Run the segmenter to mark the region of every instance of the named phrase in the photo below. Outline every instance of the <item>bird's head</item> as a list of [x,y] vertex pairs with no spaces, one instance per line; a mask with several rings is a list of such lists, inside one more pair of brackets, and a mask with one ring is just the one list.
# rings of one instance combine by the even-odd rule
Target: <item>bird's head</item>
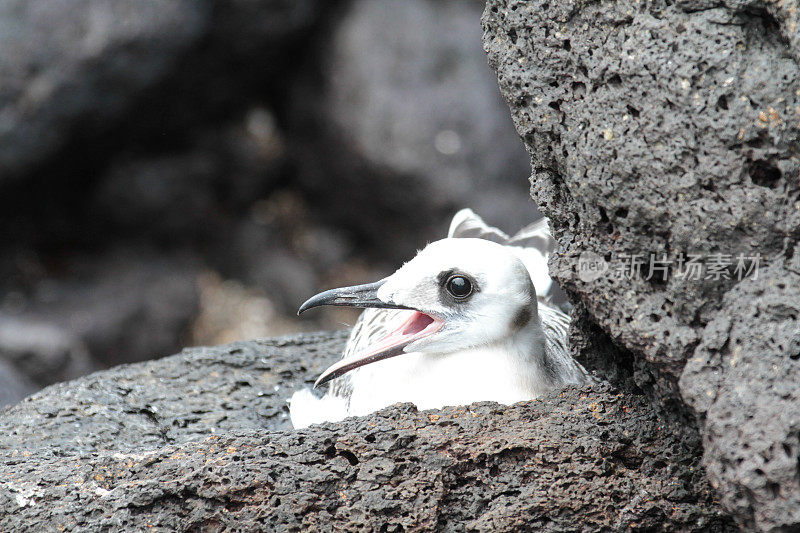
[[328,305],[409,310],[407,320],[354,358],[338,362],[325,371],[317,381],[318,385],[366,364],[411,352],[448,353],[494,343],[509,337],[537,318],[536,293],[528,271],[523,263],[504,246],[482,239],[443,239],[431,243],[392,275],[375,283],[329,290],[312,297],[301,306],[298,314],[317,306]]

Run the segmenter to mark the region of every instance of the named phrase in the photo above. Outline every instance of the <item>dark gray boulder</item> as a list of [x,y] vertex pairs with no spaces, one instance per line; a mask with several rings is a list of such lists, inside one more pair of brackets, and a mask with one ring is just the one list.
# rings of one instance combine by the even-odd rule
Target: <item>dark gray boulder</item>
[[[26,395],[39,388],[61,381],[70,380],[107,366],[153,358],[180,348],[200,307],[199,267],[196,258],[180,254],[158,254],[146,249],[112,251],[99,257],[92,254],[81,254],[61,264],[58,273],[25,280],[19,290],[0,285],[0,292],[4,297],[0,304],[0,360],[14,369],[15,373],[0,372],[0,389],[13,390],[20,381],[18,374],[24,378]],[[8,393],[4,403],[13,403],[25,396]]]
[[338,357],[346,335],[338,333],[240,343],[216,348],[196,348],[156,361],[120,367],[46,389],[0,415],[0,531],[146,529],[153,531],[278,529],[285,530],[467,530],[608,531],[613,530],[728,531],[732,525],[718,510],[700,464],[700,445],[697,433],[665,422],[641,396],[619,393],[607,386],[566,390],[507,408],[489,402],[420,413],[409,404],[391,407],[369,416],[295,431],[288,429],[286,398]]
[[342,349],[345,336],[341,333],[235,344],[219,348],[191,348],[178,355],[144,363],[120,366],[69,382],[53,385],[3,413],[0,432],[4,437],[0,450],[33,446],[73,453],[109,448],[134,451],[151,450],[165,445],[203,438],[216,433],[237,430],[284,430],[290,428],[286,398],[315,374],[321,373]]
[[[73,379],[97,369],[91,362],[86,348],[80,339],[62,327],[49,322],[38,322],[31,320],[21,320],[0,312],[0,359],[14,366],[33,382],[43,386],[56,382]],[[0,378],[0,386],[5,384],[4,378]]]
[[[800,195],[800,45],[797,2],[636,2],[624,0],[600,4],[569,2],[490,0],[484,15],[484,44],[517,127],[532,157],[532,194],[553,225],[560,248],[550,265],[556,278],[580,307],[573,338],[586,341],[575,349],[592,359],[591,346],[604,345],[619,364],[606,368],[608,376],[627,386],[640,388],[673,406],[686,405],[700,423],[709,475],[726,509],[748,530],[787,531],[800,527],[800,362],[796,353],[800,326]],[[678,260],[697,254],[703,267],[700,276],[681,274]],[[646,264],[631,276],[619,271],[626,254],[640,254]],[[760,253],[758,276],[739,276],[735,268],[740,254],[748,267]],[[648,262],[651,253],[670,262],[665,276]],[[584,269],[591,259],[600,268],[595,275]],[[714,259],[725,268],[714,271]]]
[[0,359],[0,408],[14,404],[36,391],[39,387],[12,364],[6,360]]
[[64,146],[69,136],[79,127],[102,127],[104,122],[118,117],[140,91],[161,79],[165,72],[174,67],[178,58],[201,35],[212,3],[204,0],[123,0],[57,0],[41,3],[24,0],[9,0],[0,6],[0,81],[0,173],[0,183],[38,164]]
[[198,310],[199,300],[197,281],[199,270],[196,258],[180,254],[160,254],[152,250],[140,248],[111,251],[100,257],[90,254],[82,254],[63,264],[58,275],[37,280],[31,289],[22,295],[13,313],[0,314],[0,356],[12,360],[37,382],[46,385],[60,380],[73,379],[95,368],[152,358],[180,349],[182,338]]
[[[393,261],[405,261],[424,240],[440,238],[455,210],[468,206],[509,233],[538,217],[535,205],[523,192],[529,165],[498,92],[496,81],[480,45],[482,1],[440,0],[356,0],[344,8],[331,26],[331,34],[319,53],[320,74],[299,88],[294,123],[301,148],[296,156],[303,170],[298,177],[302,186],[319,199],[320,211],[339,226],[348,227],[376,243]],[[388,235],[392,235],[392,246],[382,246]]]

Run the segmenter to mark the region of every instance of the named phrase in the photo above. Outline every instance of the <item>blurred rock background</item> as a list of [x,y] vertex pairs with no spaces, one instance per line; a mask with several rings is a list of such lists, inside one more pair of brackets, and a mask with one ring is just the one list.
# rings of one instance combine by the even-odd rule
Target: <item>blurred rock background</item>
[[467,205],[508,232],[538,217],[528,193],[529,160],[515,132],[481,46],[481,1],[143,0],[5,0],[0,7],[0,295],[0,405],[9,404],[46,385],[117,364],[165,356],[187,345],[210,344],[351,324],[354,316],[334,309],[299,322],[293,314],[303,299],[324,288],[373,280],[389,273],[427,241],[444,236],[450,215]]

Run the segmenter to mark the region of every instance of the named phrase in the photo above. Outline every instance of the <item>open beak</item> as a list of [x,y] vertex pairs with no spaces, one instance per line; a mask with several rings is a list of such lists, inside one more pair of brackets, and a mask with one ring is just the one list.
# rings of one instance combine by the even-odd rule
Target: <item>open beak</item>
[[[406,347],[413,342],[437,332],[445,324],[442,319],[394,302],[387,302],[378,298],[377,291],[385,283],[385,279],[374,283],[329,290],[314,296],[301,305],[298,315],[311,308],[324,305],[345,306],[361,308],[401,309],[412,311],[408,318],[396,329],[369,347],[362,353],[350,358],[341,360],[324,371],[314,384],[315,388],[352,370],[371,363],[403,354]],[[379,321],[377,326],[383,325]],[[369,328],[370,324],[364,326]]]

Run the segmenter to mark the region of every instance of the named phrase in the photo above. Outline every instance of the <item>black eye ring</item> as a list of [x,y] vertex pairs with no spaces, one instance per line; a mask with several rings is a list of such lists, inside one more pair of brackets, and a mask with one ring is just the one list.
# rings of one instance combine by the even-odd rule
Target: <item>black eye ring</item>
[[450,295],[459,300],[464,300],[472,294],[473,290],[472,282],[466,277],[462,275],[452,275],[446,282],[445,287]]

